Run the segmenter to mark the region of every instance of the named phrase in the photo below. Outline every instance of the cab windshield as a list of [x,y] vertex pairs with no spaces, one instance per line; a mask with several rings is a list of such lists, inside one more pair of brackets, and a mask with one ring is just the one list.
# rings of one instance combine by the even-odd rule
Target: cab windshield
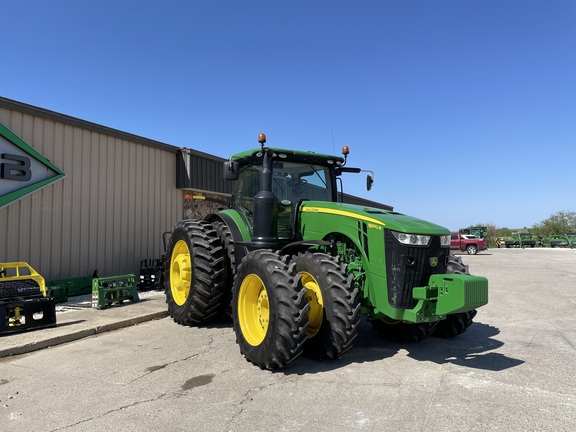
[[[329,168],[321,166],[288,162],[276,161],[273,165],[272,191],[282,205],[292,207],[302,200],[332,201],[332,186]],[[253,199],[259,190],[260,174],[262,170],[262,166],[249,165],[241,169],[239,179],[234,183],[233,198],[233,204],[251,217],[253,210]]]

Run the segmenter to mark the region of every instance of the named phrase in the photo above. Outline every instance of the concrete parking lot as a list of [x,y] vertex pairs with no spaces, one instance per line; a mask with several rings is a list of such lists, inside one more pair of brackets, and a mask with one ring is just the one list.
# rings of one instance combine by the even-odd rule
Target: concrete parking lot
[[490,286],[490,304],[480,309],[473,325],[464,334],[453,340],[430,338],[416,345],[396,344],[380,339],[364,321],[354,348],[337,361],[318,362],[303,358],[286,370],[275,372],[263,371],[246,362],[240,354],[230,324],[192,328],[179,326],[165,317],[25,354],[0,359],[0,431],[154,431],[159,430],[182,431],[360,431],[460,431],[495,430],[518,431],[573,431],[576,425],[576,249],[492,249],[473,256],[461,255],[472,273],[488,277]]

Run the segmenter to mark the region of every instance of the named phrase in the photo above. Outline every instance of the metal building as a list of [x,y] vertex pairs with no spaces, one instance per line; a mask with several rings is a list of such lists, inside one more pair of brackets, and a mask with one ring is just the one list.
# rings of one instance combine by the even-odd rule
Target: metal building
[[[162,233],[170,229],[183,215],[183,192],[176,188],[176,162],[179,148],[11,100],[0,98],[0,123],[62,171],[65,176],[36,191],[0,207],[0,262],[15,261],[26,261],[46,278],[53,279],[91,275],[95,269],[103,276],[138,272],[140,259],[159,257],[162,251]],[[0,136],[4,145],[3,155],[9,153],[4,149],[10,144],[5,137]],[[18,148],[9,152],[18,154]],[[3,170],[6,175],[4,156]]]
[[[103,276],[138,272],[141,259],[159,257],[163,252],[163,233],[170,230],[176,222],[184,218],[201,217],[215,209],[212,202],[186,200],[192,191],[228,201],[232,185],[222,179],[222,158],[193,150],[180,148],[16,101],[0,97],[0,262],[26,261],[48,280],[91,275],[95,269]],[[344,201],[392,210],[392,207],[345,194]]]

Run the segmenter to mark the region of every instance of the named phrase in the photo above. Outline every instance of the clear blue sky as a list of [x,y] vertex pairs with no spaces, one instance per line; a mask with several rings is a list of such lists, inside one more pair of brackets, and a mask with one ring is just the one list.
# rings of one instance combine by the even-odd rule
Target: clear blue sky
[[3,3],[0,95],[148,138],[221,156],[257,146],[257,134],[265,131],[270,146],[339,154],[343,144],[351,148],[348,165],[374,170],[376,180],[371,192],[364,191],[364,176],[345,176],[345,192],[394,206],[396,210],[455,229],[486,221],[500,227],[529,227],[561,210],[576,211],[576,0],[518,0],[228,1],[132,1],[22,0]]

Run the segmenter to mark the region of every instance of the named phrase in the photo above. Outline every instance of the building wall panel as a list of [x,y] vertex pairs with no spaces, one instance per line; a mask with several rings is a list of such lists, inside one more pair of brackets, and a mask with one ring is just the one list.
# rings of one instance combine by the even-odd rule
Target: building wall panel
[[65,178],[0,209],[0,261],[27,261],[47,279],[85,276],[97,269],[102,276],[138,272],[140,259],[159,257],[163,252],[162,234],[173,226],[183,216],[183,193],[175,187],[175,149],[168,146],[152,146],[32,115],[0,108],[0,122],[66,173]]

